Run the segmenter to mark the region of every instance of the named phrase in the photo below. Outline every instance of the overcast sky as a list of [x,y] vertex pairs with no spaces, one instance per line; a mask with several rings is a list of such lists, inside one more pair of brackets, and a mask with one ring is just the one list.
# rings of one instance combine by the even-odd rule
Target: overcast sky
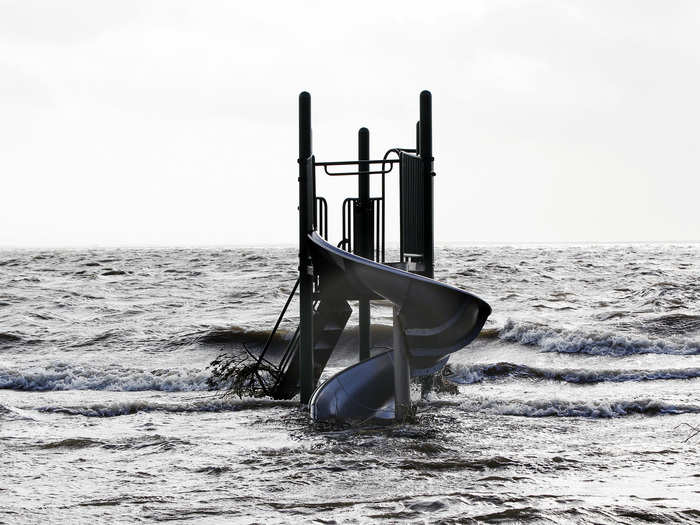
[[[302,89],[311,92],[315,155],[318,160],[355,159],[358,127],[370,128],[372,158],[395,146],[412,147],[421,89],[433,92],[436,238],[438,242],[670,241],[700,239],[700,2],[502,2],[498,1],[412,2],[290,2],[4,1],[0,4],[0,246],[81,246],[293,244],[297,236],[297,96]],[[357,193],[355,179],[330,179],[319,174],[318,190],[329,198],[332,238],[337,241],[341,198]],[[397,218],[390,202],[389,232]]]

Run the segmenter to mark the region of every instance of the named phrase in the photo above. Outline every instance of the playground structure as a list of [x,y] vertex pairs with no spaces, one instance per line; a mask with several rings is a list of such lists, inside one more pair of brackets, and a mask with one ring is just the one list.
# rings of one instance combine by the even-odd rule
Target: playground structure
[[[295,293],[299,289],[300,323],[276,365],[273,384],[265,384],[256,368],[255,373],[266,396],[287,400],[299,394],[302,405],[309,405],[314,420],[405,419],[411,408],[409,382],[411,377],[432,375],[444,367],[451,353],[464,347],[477,337],[491,311],[489,305],[474,295],[434,280],[432,108],[430,92],[420,93],[420,118],[416,126],[416,148],[393,147],[380,160],[369,159],[369,130],[361,128],[358,134],[358,160],[317,162],[312,151],[311,106],[310,94],[302,92],[299,97],[299,277],[257,361],[258,369],[263,361],[271,365],[266,356],[271,341]],[[358,196],[345,199],[342,208],[342,238],[336,247],[328,242],[328,205],[324,198],[316,195],[316,169],[321,167],[328,176],[358,176]],[[352,313],[348,300],[359,303],[359,362],[343,370],[318,387],[318,381]],[[393,171],[399,178],[399,261],[385,262],[385,178]],[[389,300],[393,306],[393,349],[370,356],[370,302],[374,300]],[[381,175],[381,195],[370,196],[370,177],[374,175]]]

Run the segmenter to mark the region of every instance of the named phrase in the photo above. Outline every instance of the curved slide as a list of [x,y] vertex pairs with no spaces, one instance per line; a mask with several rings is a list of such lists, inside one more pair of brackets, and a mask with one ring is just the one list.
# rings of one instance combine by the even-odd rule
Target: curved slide
[[[321,282],[322,300],[356,299],[360,297],[383,298],[394,304],[407,353],[412,376],[429,375],[441,369],[446,363],[449,354],[463,348],[477,337],[492,309],[483,300],[467,292],[434,280],[360,257],[333,246],[314,232],[310,236],[313,262]],[[311,398],[311,413],[314,420],[359,420],[371,418],[388,419],[394,417],[393,397],[394,393],[392,352],[385,352],[343,370],[318,387]]]

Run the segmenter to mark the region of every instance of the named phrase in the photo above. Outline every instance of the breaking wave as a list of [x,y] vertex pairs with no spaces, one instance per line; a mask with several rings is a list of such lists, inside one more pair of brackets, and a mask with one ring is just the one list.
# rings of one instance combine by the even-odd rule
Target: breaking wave
[[[528,401],[493,399],[476,397],[467,401],[455,400],[422,401],[421,404],[430,406],[451,405],[469,413],[484,413],[498,415],[530,417],[575,417],[608,419],[633,415],[655,416],[662,415],[693,414],[700,413],[700,405],[675,404],[649,399],[608,401],[604,400],[583,401],[553,400],[534,400]],[[138,400],[79,406],[45,406],[34,409],[40,412],[76,416],[105,418],[123,416],[146,412],[185,413],[228,412],[248,410],[260,410],[280,407],[287,409],[298,406],[298,400],[278,401],[266,399],[234,399],[209,398],[173,403],[166,403]]]
[[553,380],[579,384],[589,384],[607,382],[623,382],[661,380],[676,380],[691,379],[700,377],[700,368],[645,370],[597,370],[575,369],[550,369],[533,367],[506,362],[480,364],[468,366],[457,364],[450,365],[454,373],[446,378],[452,382],[459,384],[471,384],[480,382],[484,380],[509,377]]
[[33,418],[28,414],[26,410],[20,409],[16,407],[0,405],[0,419],[11,420],[33,420]]
[[499,339],[526,345],[538,346],[545,352],[574,353],[594,355],[624,356],[628,355],[647,354],[696,355],[700,354],[700,342],[680,339],[672,341],[648,338],[641,336],[635,337],[603,332],[586,332],[574,330],[555,329],[542,324],[518,322],[508,320],[499,333]]
[[[244,345],[261,346],[267,341],[271,331],[248,329],[236,325],[229,327],[216,327],[200,332],[188,334],[182,337],[181,344],[190,344],[194,343],[212,345],[228,344],[235,345]],[[284,342],[290,338],[292,334],[285,329],[279,329],[275,335],[275,342],[279,343]]]
[[[218,346],[228,352],[235,351],[239,348],[246,348],[255,355],[259,354],[270,336],[271,331],[267,330],[248,329],[237,326],[227,328],[215,327],[204,331],[186,334],[178,339],[177,345],[205,345]],[[345,327],[333,351],[333,358],[356,356],[359,350],[359,326],[355,325]],[[378,348],[383,348],[392,344],[393,330],[391,325],[377,323],[370,326],[372,344]],[[293,331],[281,328],[273,335],[267,356],[279,357],[293,336]],[[497,337],[497,332],[487,330],[487,337]]]
[[208,391],[207,380],[210,374],[206,371],[199,369],[160,369],[146,370],[134,368],[126,368],[116,365],[101,368],[79,365],[72,365],[58,362],[45,367],[23,370],[0,368],[0,389],[10,389],[28,391],[83,390],[127,391],[145,391],[149,390],[174,392],[189,391]]
[[545,400],[522,401],[518,400],[499,400],[483,398],[475,398],[465,402],[455,403],[459,408],[468,412],[482,412],[501,415],[532,417],[573,417],[596,418],[613,418],[634,415],[654,416],[659,415],[694,414],[700,413],[700,406],[694,405],[668,403],[651,399],[627,400],[595,400],[591,401]]
[[260,409],[279,407],[291,407],[298,406],[298,401],[281,401],[265,399],[226,399],[214,397],[174,403],[166,403],[138,400],[100,404],[100,403],[83,406],[47,406],[36,408],[39,412],[91,417],[112,417],[128,415],[144,412],[191,413],[216,412],[223,412]]

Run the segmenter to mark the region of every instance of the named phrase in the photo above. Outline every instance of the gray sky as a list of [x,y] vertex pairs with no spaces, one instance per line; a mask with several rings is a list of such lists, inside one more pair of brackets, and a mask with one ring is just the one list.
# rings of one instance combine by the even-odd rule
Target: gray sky
[[[440,242],[664,241],[700,239],[700,147],[700,2],[474,2],[290,2],[0,1],[0,246],[291,244],[296,241],[297,97],[301,90],[311,91],[315,153],[318,160],[355,159],[357,128],[370,128],[372,158],[380,157],[389,147],[413,145],[420,89],[432,90],[434,119],[436,239]],[[318,177],[319,192],[329,198],[332,237],[337,240],[341,198],[356,194],[356,180]]]

